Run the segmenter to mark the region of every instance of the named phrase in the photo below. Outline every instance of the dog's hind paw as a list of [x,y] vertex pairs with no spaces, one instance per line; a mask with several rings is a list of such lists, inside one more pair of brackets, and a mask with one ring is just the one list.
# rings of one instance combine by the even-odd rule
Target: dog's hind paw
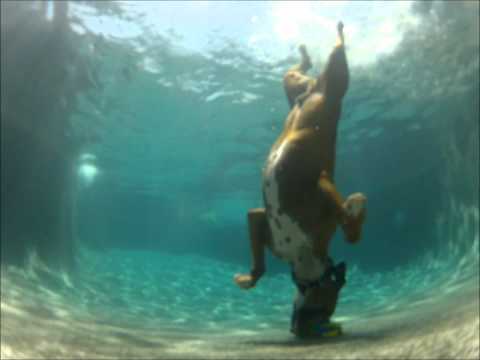
[[355,218],[359,216],[361,212],[365,209],[367,199],[365,195],[361,193],[354,193],[349,196],[346,200],[344,205],[347,212],[349,216],[351,216]]

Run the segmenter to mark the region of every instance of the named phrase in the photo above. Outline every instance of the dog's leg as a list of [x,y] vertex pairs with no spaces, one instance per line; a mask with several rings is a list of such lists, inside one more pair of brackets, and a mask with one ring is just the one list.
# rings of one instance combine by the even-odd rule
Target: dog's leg
[[360,239],[362,226],[365,220],[366,214],[366,206],[365,208],[366,196],[360,193],[355,193],[351,195],[344,201],[340,193],[336,189],[335,185],[330,180],[327,173],[323,170],[318,183],[319,190],[331,201],[334,206],[338,223],[340,224],[348,242],[353,243],[357,242]]
[[337,26],[338,35],[337,38],[337,42],[328,60],[327,65],[323,73],[319,77],[313,90],[318,91],[323,93],[327,102],[334,103],[339,103],[347,91],[349,82],[349,73],[345,50],[345,44],[343,30],[343,23],[339,22]]
[[311,78],[305,75],[307,71],[311,69],[312,65],[310,57],[306,49],[305,45],[299,45],[299,51],[301,55],[301,62],[293,66],[285,73],[283,81],[284,89],[288,99],[291,108],[293,107],[297,98],[301,95],[307,92],[313,87],[314,79]]
[[347,215],[346,211],[344,207],[344,201],[341,195],[337,190],[335,186],[331,181],[326,171],[322,171],[318,183],[318,187],[321,192],[331,201],[334,206],[336,213],[337,218],[341,224],[342,221]]
[[345,202],[344,207],[347,213],[346,221],[340,224],[344,233],[347,241],[351,243],[355,243],[359,241],[361,236],[362,227],[366,217],[366,209],[365,204],[367,199],[364,194],[359,193],[355,193],[350,195]]
[[236,274],[234,280],[238,286],[244,289],[248,289],[252,288],[265,272],[265,248],[269,240],[269,227],[264,207],[259,209],[253,209],[248,212],[248,219],[250,243],[251,250],[252,268],[250,274]]
[[291,67],[288,71],[296,71],[303,75],[312,68],[312,65],[311,60],[305,45],[303,44],[301,45],[300,45],[298,49],[301,55],[301,59],[300,63],[295,65]]

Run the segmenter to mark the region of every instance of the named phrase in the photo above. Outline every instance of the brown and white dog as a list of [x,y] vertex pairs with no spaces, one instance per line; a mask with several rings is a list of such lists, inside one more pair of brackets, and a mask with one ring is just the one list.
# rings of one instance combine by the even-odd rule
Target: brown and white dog
[[[343,230],[347,241],[354,244],[360,239],[362,226],[366,215],[366,197],[360,193],[352,194],[344,201],[333,184],[335,164],[337,125],[341,114],[342,100],[348,88],[349,74],[344,45],[343,25],[340,21],[337,27],[338,38],[325,70],[318,78],[314,79],[305,75],[312,65],[304,45],[299,48],[302,58],[301,63],[288,70],[284,78],[284,87],[291,108],[282,133],[272,147],[263,172],[263,195],[265,208],[253,209],[248,212],[248,220],[253,266],[250,274],[236,274],[234,280],[239,287],[246,289],[253,288],[265,271],[264,248],[268,247],[274,255],[291,264],[295,278],[302,282],[311,282],[321,278],[327,266],[329,244],[339,224]],[[302,298],[302,303],[326,308],[328,319],[336,308],[338,291],[326,291],[319,288],[312,288]]]

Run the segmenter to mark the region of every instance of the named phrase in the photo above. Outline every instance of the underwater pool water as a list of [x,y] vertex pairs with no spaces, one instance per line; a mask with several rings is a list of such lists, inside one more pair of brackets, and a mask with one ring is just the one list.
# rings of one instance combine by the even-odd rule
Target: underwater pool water
[[[323,341],[299,340],[287,333],[293,288],[286,273],[267,277],[261,286],[247,294],[241,294],[231,281],[231,275],[243,268],[193,255],[156,254],[151,252],[110,251],[102,254],[88,253],[82,254],[82,263],[88,270],[71,278],[40,267],[22,271],[11,269],[2,273],[2,357],[25,358],[37,357],[110,358],[170,358],[199,357],[226,358],[249,357],[362,358],[367,357],[398,358],[465,357],[476,357],[479,324],[478,303],[472,301],[478,294],[478,274],[463,268],[452,274],[448,265],[427,266],[381,274],[363,274],[353,268],[334,319],[342,323],[345,333],[340,339]],[[464,257],[464,264],[472,260]],[[429,275],[422,274],[428,268]]]
[[[1,358],[159,358],[474,359],[480,358],[479,329],[479,30],[478,1],[390,2],[244,2],[36,1],[1,1],[1,11]],[[233,282],[234,274],[248,271],[251,262],[246,219],[247,210],[262,206],[261,172],[270,147],[280,133],[289,110],[282,86],[283,73],[298,61],[297,46],[305,42],[314,62],[313,75],[320,72],[335,41],[335,27],[338,20],[344,21],[351,80],[338,130],[336,184],[342,195],[360,191],[368,195],[368,216],[361,242],[352,247],[338,230],[329,249],[335,261],[347,261],[347,278],[333,320],[342,323],[344,335],[332,339],[298,340],[288,331],[295,289],[288,266],[268,254],[266,274],[252,291],[240,290]]]

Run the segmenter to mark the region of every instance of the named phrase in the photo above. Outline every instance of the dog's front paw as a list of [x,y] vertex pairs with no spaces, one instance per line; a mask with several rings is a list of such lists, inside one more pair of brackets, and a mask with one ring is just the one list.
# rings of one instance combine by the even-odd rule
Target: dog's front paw
[[243,289],[249,289],[253,287],[254,287],[255,284],[253,278],[250,274],[237,274],[234,276],[234,280],[237,285],[238,286]]

